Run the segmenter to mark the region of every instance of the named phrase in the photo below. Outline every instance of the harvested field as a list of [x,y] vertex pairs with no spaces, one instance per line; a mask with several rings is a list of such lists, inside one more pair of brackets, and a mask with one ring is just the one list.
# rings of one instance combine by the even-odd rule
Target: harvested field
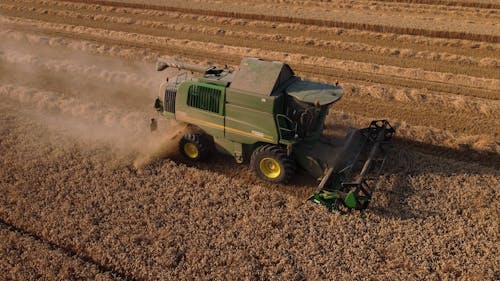
[[[499,241],[500,203],[500,7],[495,0],[422,0],[332,1],[298,0],[214,1],[104,1],[5,0],[0,7],[0,96],[3,101],[0,105],[0,276],[7,280],[190,280],[394,280],[498,280],[500,276]],[[164,77],[178,75],[176,69],[156,74],[154,64],[158,56],[174,56],[192,63],[237,66],[242,57],[253,56],[288,62],[301,77],[333,84],[337,79],[347,92],[332,108],[326,122],[326,136],[365,126],[370,120],[385,118],[398,128],[395,148],[378,183],[373,201],[367,211],[341,215],[305,201],[318,183],[300,171],[287,186],[258,181],[247,164],[237,165],[230,156],[216,155],[209,163],[190,164],[177,154],[177,143],[184,126],[162,119],[157,133],[149,133],[149,119],[155,114],[151,104]]]

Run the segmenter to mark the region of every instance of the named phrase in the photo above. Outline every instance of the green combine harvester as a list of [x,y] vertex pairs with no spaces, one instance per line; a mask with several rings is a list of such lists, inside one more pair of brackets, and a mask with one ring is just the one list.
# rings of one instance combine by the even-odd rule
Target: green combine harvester
[[386,158],[386,151],[395,131],[386,120],[372,121],[369,127],[354,131],[347,136],[342,146],[335,146],[322,140],[325,119],[331,106],[343,96],[343,89],[337,83],[333,85],[303,80],[294,74],[290,66],[282,62],[270,61],[254,58],[245,58],[237,71],[227,68],[206,67],[167,59],[159,59],[157,71],[161,71],[169,67],[201,74],[196,78],[189,78],[186,72],[166,81],[161,85],[158,97],[153,105],[161,116],[188,124],[189,129],[179,142],[180,152],[187,158],[195,161],[208,159],[209,153],[214,147],[220,152],[232,155],[238,164],[249,159],[252,169],[259,178],[274,183],[287,183],[295,173],[298,166],[320,181],[318,189],[308,200],[324,205],[330,210],[347,211],[354,209],[365,209],[369,205],[376,181]]

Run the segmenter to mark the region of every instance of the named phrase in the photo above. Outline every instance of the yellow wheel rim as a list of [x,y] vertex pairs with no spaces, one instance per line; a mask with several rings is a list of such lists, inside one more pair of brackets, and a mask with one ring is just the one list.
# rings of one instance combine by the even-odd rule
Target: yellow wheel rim
[[281,173],[281,168],[279,162],[272,158],[266,158],[262,159],[259,164],[260,170],[265,177],[272,179],[279,177]]
[[199,153],[198,148],[192,143],[186,143],[183,148],[185,153],[188,157],[193,159],[198,157]]

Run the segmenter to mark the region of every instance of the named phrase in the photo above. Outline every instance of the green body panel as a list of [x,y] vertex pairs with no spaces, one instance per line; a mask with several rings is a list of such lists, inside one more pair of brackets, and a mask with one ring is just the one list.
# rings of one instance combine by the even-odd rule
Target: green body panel
[[226,97],[226,102],[232,104],[247,107],[247,108],[254,109],[269,113],[273,113],[276,109],[275,103],[278,98],[282,103],[283,98],[278,97],[274,96],[264,96],[252,93],[230,88],[228,87]]
[[347,194],[344,199],[344,202],[347,207],[351,208],[355,208],[357,204],[356,195],[352,191],[348,193]]
[[273,114],[237,105],[226,103],[226,126],[225,137],[232,141],[239,142],[245,144],[252,144],[258,142],[263,142],[277,144],[278,142],[278,138],[276,124],[273,120],[274,116]]
[[224,153],[230,155],[234,157],[238,163],[242,163],[244,158],[243,159],[244,153],[244,146],[242,143],[231,141],[229,139],[222,137],[217,137],[213,139],[216,145],[216,148],[219,152]]

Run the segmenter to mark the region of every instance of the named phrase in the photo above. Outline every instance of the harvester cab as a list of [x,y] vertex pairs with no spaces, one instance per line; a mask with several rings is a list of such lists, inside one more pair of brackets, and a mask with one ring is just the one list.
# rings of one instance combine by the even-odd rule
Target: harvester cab
[[288,182],[295,173],[297,167],[303,169],[320,181],[318,191],[308,200],[326,206],[331,210],[365,209],[369,204],[377,176],[369,177],[373,171],[380,172],[385,159],[387,147],[395,131],[386,120],[373,121],[368,128],[353,131],[346,139],[343,145],[335,146],[322,140],[325,119],[331,106],[343,96],[343,88],[337,83],[333,85],[303,80],[295,74],[289,65],[282,62],[270,61],[254,58],[244,58],[237,71],[227,68],[206,67],[182,62],[170,59],[159,59],[157,67],[158,71],[171,67],[202,74],[196,78],[188,79],[175,79],[175,82],[166,82],[161,85],[154,107],[161,116],[185,123],[191,128],[180,140],[179,147],[181,154],[194,161],[206,159],[213,146],[219,151],[233,156],[239,164],[248,159],[255,174],[262,179],[270,182],[281,183]]

